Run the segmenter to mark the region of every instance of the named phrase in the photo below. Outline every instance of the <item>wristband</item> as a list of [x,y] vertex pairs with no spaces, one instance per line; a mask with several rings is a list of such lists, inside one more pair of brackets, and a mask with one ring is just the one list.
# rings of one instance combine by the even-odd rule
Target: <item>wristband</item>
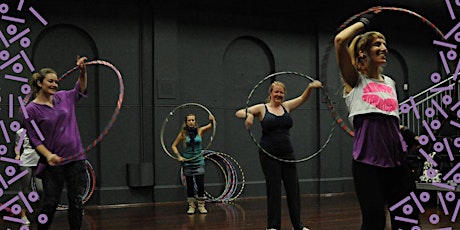
[[362,17],[358,20],[363,23],[365,27],[369,27],[370,23],[370,20],[367,18]]

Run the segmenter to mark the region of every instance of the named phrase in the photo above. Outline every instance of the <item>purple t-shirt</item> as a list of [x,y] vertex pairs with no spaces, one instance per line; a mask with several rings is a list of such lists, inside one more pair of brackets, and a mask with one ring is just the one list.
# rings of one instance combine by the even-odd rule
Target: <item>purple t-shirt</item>
[[[86,90],[83,94],[79,93],[80,87],[79,83],[77,82],[72,90],[63,90],[56,92],[53,96],[53,101],[54,107],[49,106],[32,102],[27,105],[26,109],[28,116],[26,119],[25,126],[28,131],[29,138],[31,143],[34,148],[42,144],[53,153],[63,158],[72,157],[70,161],[63,162],[62,164],[68,163],[75,160],[82,160],[86,159],[86,154],[81,154],[84,150],[81,139],[76,117],[75,108],[76,104],[82,96],[86,96]],[[34,120],[45,140],[40,140],[40,136],[32,125],[31,120]]]
[[396,167],[401,165],[404,160],[407,151],[405,142],[399,130],[399,119],[396,117],[388,115],[375,113],[356,115],[353,122],[355,130],[353,149],[353,158],[357,161],[376,166],[385,167]]

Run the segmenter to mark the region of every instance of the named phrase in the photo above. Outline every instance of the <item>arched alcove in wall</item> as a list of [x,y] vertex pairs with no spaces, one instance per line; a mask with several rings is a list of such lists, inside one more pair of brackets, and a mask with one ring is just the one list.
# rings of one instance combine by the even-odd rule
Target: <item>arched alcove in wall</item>
[[[275,71],[275,62],[274,57],[269,47],[265,42],[258,38],[253,36],[241,36],[232,40],[228,45],[224,53],[222,61],[225,88],[225,92],[223,94],[227,103],[234,104],[235,108],[243,106],[248,95],[238,95],[231,92],[239,92],[247,90],[248,92],[255,84],[266,76]],[[266,95],[264,90],[263,98]]]

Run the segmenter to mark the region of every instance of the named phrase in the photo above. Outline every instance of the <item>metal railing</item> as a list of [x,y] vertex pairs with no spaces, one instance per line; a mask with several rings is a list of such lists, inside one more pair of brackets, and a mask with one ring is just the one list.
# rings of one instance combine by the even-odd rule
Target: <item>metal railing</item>
[[436,131],[437,125],[440,119],[443,120],[446,114],[453,113],[450,110],[451,105],[454,105],[458,102],[454,100],[459,98],[458,86],[455,81],[453,76],[452,76],[442,81],[419,93],[400,103],[400,116],[401,124],[411,129],[414,133],[419,134],[427,129],[427,125],[433,126],[435,128],[429,127],[432,131]]

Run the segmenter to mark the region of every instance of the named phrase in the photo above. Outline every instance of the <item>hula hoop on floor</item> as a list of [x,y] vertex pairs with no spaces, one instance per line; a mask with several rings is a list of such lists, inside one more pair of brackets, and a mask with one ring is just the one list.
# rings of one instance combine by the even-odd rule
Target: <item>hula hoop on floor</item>
[[[169,121],[169,120],[174,114],[178,109],[189,106],[195,106],[200,108],[204,110],[209,114],[207,115],[211,115],[214,117],[213,124],[213,129],[212,134],[210,138],[210,140],[206,147],[205,146],[204,150],[207,150],[211,144],[213,140],[215,135],[217,122],[216,121],[215,117],[208,108],[207,109],[204,105],[197,103],[192,102],[188,103],[185,103],[176,107],[168,114],[163,123],[160,133],[160,139],[162,147],[166,154],[170,157],[176,160],[178,160],[178,158],[172,154],[170,152],[165,145],[164,136],[165,129],[166,125]],[[198,154],[198,155],[192,158],[185,158],[184,157],[185,161],[190,161],[202,156],[202,154]]]
[[[396,7],[379,6],[375,6],[367,9],[354,15],[348,19],[342,24],[341,24],[337,30],[338,31],[345,28],[352,22],[361,16],[361,15],[373,12],[380,11],[393,11],[405,13],[416,17],[420,19],[424,23],[430,27],[437,34],[444,40],[445,40],[443,33],[430,21],[426,18],[417,13],[407,9]],[[321,69],[321,78],[327,80],[327,73],[328,61],[334,44],[331,42],[324,53],[322,60]],[[347,134],[353,137],[355,132],[350,128],[352,126],[347,125],[337,112],[334,112],[333,117],[334,119],[342,128]]]
[[[203,155],[205,160],[209,160],[216,164],[222,173],[225,179],[225,187],[220,195],[216,197],[211,194],[205,190],[205,195],[208,202],[229,202],[233,201],[239,197],[244,189],[245,181],[244,173],[240,165],[234,158],[227,154],[210,150],[203,150]],[[181,180],[182,184],[186,187],[186,180],[183,174],[183,168],[182,166],[180,172]],[[196,192],[197,189],[196,184],[194,186]]]
[[[306,157],[299,159],[292,160],[284,159],[275,156],[267,151],[261,146],[252,133],[251,129],[247,129],[250,136],[252,141],[256,144],[259,149],[269,156],[276,160],[284,162],[297,163],[307,161],[317,156],[327,145],[331,139],[333,135],[335,127],[335,120],[331,124],[330,132],[327,138],[322,145],[317,151],[310,155]],[[311,77],[298,72],[288,71],[283,71],[281,72],[277,72],[269,75],[264,78],[257,83],[251,91],[247,99],[245,108],[246,114],[250,105],[250,101],[255,91],[262,83],[271,78],[276,76],[283,75],[293,75],[301,77],[311,81],[316,80]],[[328,107],[332,112],[334,108],[327,92],[323,86],[322,90],[325,95],[328,102]]]
[[[119,114],[120,110],[122,106],[124,95],[124,86],[122,76],[119,70],[112,64],[106,61],[100,60],[95,60],[84,63],[88,66],[95,65],[102,65],[111,68],[116,74],[118,79],[119,87],[119,91],[117,105],[115,108],[110,120],[105,127],[101,133],[85,148],[83,152],[77,153],[71,156],[64,158],[62,162],[65,162],[70,160],[75,159],[89,151],[93,149],[97,144],[101,142],[103,138],[107,135],[115,122]],[[62,75],[58,80],[59,81],[63,79],[78,69],[80,67],[76,66]],[[24,99],[24,104],[27,104],[33,93],[29,93]]]

